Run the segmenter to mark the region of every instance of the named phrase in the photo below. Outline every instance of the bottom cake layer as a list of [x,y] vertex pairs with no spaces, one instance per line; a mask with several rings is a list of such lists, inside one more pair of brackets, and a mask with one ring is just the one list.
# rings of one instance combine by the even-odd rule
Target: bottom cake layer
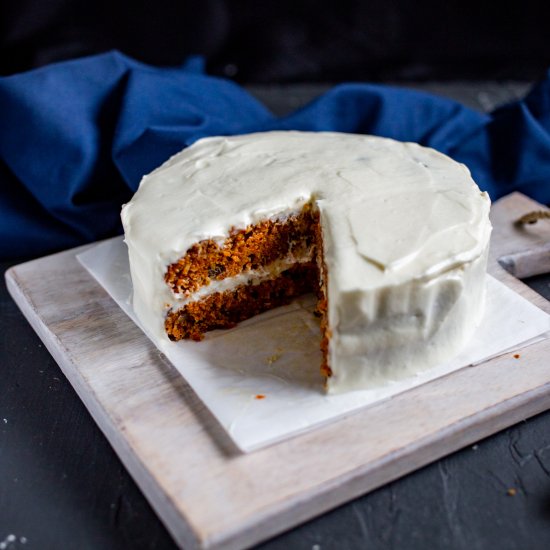
[[305,262],[296,264],[281,273],[276,278],[263,281],[257,284],[245,284],[228,291],[210,294],[199,300],[188,303],[183,307],[177,310],[169,312],[165,321],[166,332],[171,340],[192,339],[197,341],[202,339],[205,332],[216,329],[231,328],[238,323],[270,309],[288,304],[295,298],[308,292],[318,292],[319,286],[319,276],[316,262]]

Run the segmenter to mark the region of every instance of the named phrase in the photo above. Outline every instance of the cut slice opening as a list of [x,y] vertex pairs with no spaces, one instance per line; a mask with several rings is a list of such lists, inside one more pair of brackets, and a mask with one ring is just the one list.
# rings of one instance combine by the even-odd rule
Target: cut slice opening
[[318,299],[316,313],[321,319],[321,349],[324,357],[321,372],[325,378],[332,374],[327,361],[330,336],[327,314],[327,274],[323,258],[322,234],[319,212],[315,204],[311,201],[304,205],[300,211],[285,216],[265,220],[242,229],[232,229],[222,244],[210,239],[195,243],[180,259],[168,266],[165,276],[165,281],[179,301],[168,310],[165,321],[165,329],[170,339],[177,341],[183,339],[201,340],[209,330],[229,328],[260,313],[289,303],[298,296],[311,292],[315,293]]

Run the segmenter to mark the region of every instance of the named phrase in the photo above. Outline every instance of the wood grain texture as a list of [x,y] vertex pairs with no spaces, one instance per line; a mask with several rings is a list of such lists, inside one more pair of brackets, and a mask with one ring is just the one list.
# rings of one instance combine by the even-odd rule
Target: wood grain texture
[[516,277],[522,279],[537,275],[548,273],[550,272],[550,241],[548,243],[540,247],[503,256],[499,259],[499,263],[509,272]]
[[[177,542],[186,548],[240,548],[258,542],[416,469],[466,445],[550,407],[550,374],[545,359],[550,351],[550,341],[546,340],[522,350],[520,360],[508,355],[464,369],[298,437],[247,455],[240,454],[185,381],[74,258],[81,248],[13,267],[6,275],[9,290]],[[549,303],[502,269],[498,263],[499,257],[542,244],[549,234],[545,225],[530,226],[527,234],[510,222],[529,210],[541,206],[516,193],[494,204],[492,215],[494,228],[490,261],[490,272],[548,313]]]

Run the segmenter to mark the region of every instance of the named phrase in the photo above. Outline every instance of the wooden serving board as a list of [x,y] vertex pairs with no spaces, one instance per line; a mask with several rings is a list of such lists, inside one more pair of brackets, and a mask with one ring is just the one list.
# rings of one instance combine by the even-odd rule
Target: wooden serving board
[[[240,454],[180,375],[76,260],[75,255],[87,247],[81,247],[10,268],[5,277],[11,294],[64,372],[96,421],[179,545],[188,548],[240,548],[252,545],[397,478],[458,449],[550,407],[549,338],[522,350],[518,359],[509,354],[473,367],[465,368],[299,436],[249,454]],[[498,263],[499,257],[538,247],[550,241],[550,223],[546,221],[520,228],[511,223],[525,212],[543,207],[521,195],[515,193],[495,203],[492,212],[494,227],[489,272],[548,313],[550,303],[509,274]]]

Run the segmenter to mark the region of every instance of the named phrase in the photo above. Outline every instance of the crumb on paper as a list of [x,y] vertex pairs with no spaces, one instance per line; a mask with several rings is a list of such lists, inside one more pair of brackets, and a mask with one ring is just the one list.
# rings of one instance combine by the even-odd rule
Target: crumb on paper
[[516,359],[519,359],[520,358],[520,354],[515,354],[512,356]]
[[515,496],[517,494],[517,490],[514,488],[509,488],[506,493],[509,496]]
[[267,362],[270,366],[271,365],[281,358],[281,353],[275,353],[267,358]]
[[266,396],[263,394],[257,394],[255,397],[255,399],[259,399],[257,400],[264,399]]

